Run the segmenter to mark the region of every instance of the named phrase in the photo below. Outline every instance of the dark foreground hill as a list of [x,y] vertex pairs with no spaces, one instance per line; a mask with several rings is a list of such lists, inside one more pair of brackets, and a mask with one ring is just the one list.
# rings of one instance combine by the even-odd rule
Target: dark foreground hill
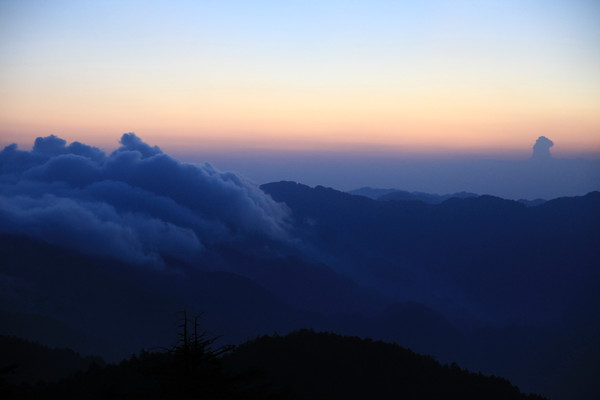
[[237,368],[256,367],[266,372],[267,379],[277,387],[290,389],[290,399],[367,399],[413,398],[424,399],[508,399],[543,398],[536,395],[524,395],[506,379],[474,373],[461,369],[457,364],[443,365],[431,357],[420,355],[398,345],[368,339],[302,330],[283,337],[275,336],[265,336],[243,344],[225,358],[225,364]]
[[88,356],[84,357],[69,348],[51,348],[38,343],[21,339],[16,337],[0,335],[0,373],[6,382],[11,384],[34,383],[41,381],[57,381],[86,369],[93,365],[103,365],[104,361],[99,357]]
[[[265,336],[245,343],[224,356],[219,356],[230,349],[212,347],[213,339],[203,335],[189,337],[168,350],[150,353],[145,351],[117,364],[101,365],[97,362],[87,369],[59,382],[16,386],[1,382],[0,391],[3,396],[26,399],[93,399],[97,398],[132,399],[169,399],[173,398],[194,399],[386,399],[390,398],[449,399],[543,399],[537,395],[524,395],[506,379],[469,372],[455,365],[442,365],[431,357],[420,355],[398,345],[329,333],[301,330],[285,336]],[[42,346],[12,338],[11,343],[23,352],[22,359],[14,359],[13,369],[20,370],[22,361],[27,366],[27,358],[37,354],[41,360],[53,360],[57,366],[82,370],[85,360],[66,350],[51,350]],[[9,342],[3,341],[3,351]]]
[[[7,399],[199,399],[276,399],[283,398],[279,393],[269,390],[256,374],[234,374],[224,369],[219,356],[231,347],[212,348],[215,339],[200,333],[170,348],[151,352],[143,351],[116,364],[104,364],[101,359],[95,359],[90,365],[89,358],[82,358],[73,351],[65,349],[51,349],[32,342],[10,338],[20,356],[4,346],[9,344],[6,340],[0,341],[0,351],[10,353],[11,364],[5,365],[5,358],[0,364],[0,398]],[[57,372],[64,372],[71,369],[70,375],[56,381]],[[47,367],[52,365],[60,371],[50,372]],[[34,375],[41,379],[31,382]],[[38,358],[40,362],[36,363],[34,358]]]

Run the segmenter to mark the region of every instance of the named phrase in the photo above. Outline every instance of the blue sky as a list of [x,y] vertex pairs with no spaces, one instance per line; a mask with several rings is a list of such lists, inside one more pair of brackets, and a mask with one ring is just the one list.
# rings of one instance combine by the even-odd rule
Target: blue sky
[[344,145],[404,146],[421,151],[438,146],[458,150],[498,148],[518,149],[549,130],[556,139],[558,152],[599,152],[600,71],[600,8],[597,2],[571,1],[492,1],[354,2],[342,1],[296,2],[147,2],[23,1],[1,3],[0,75],[3,91],[0,101],[0,126],[3,144],[14,141],[26,143],[39,135],[54,133],[73,139],[85,139],[99,145],[112,146],[121,133],[130,131],[168,146],[172,141],[187,149],[191,146],[314,149]]

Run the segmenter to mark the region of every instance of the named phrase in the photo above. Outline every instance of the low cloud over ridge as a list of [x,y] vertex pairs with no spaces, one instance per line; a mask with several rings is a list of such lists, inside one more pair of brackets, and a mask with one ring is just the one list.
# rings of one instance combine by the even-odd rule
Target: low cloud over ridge
[[216,171],[209,163],[202,166],[183,163],[162,152],[160,148],[146,144],[132,132],[122,136],[119,148],[108,156],[100,149],[77,142],[67,145],[66,141],[53,135],[43,138],[37,138],[31,151],[20,151],[15,143],[0,151],[0,232],[22,234],[90,254],[106,256],[126,261],[162,264],[162,256],[168,256],[186,262],[192,261],[210,243],[253,235],[261,235],[276,239],[285,237],[287,210],[284,205],[275,202],[255,185],[235,174]]

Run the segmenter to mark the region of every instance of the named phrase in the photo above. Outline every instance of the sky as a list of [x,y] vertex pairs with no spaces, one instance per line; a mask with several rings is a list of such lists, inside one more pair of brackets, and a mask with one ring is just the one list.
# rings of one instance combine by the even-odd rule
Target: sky
[[211,155],[225,167],[235,166],[235,158],[245,154],[247,164],[267,153],[271,158],[303,153],[358,155],[379,154],[419,157],[488,156],[504,159],[529,157],[535,138],[544,135],[554,140],[553,155],[560,157],[600,158],[600,23],[600,2],[565,0],[439,1],[126,1],[23,1],[0,1],[0,147],[15,142],[30,149],[36,137],[54,134],[70,142],[77,140],[109,151],[117,148],[120,135],[129,131],[168,152],[198,162]]

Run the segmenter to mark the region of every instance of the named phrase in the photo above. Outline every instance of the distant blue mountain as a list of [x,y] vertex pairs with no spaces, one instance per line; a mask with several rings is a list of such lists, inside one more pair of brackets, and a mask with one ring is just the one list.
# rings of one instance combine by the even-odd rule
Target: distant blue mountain
[[[363,187],[358,189],[346,192],[350,194],[367,197],[374,200],[387,201],[397,200],[402,201],[421,201],[430,204],[439,204],[451,198],[465,198],[478,197],[478,194],[467,192],[459,192],[441,195],[421,192],[412,192],[394,189],[380,189],[368,187]],[[547,200],[541,199],[530,200],[524,199],[520,199],[519,202],[529,206],[536,206],[544,203]]]
[[354,195],[358,195],[370,198],[376,201],[380,197],[397,191],[397,189],[383,189],[367,187],[361,187],[361,188],[349,191],[347,192]]
[[378,200],[383,201],[399,200],[403,200],[422,201],[429,204],[438,204],[448,199],[453,198],[467,198],[476,197],[479,195],[472,193],[464,192],[460,192],[452,194],[441,195],[418,192],[396,191],[378,197]]

